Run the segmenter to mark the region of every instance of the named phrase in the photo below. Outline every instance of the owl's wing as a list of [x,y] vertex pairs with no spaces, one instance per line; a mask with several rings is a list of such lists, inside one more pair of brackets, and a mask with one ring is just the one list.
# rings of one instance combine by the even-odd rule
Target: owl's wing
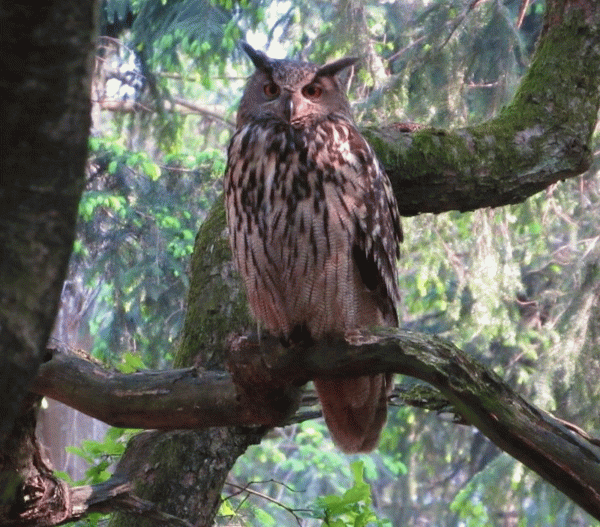
[[[397,304],[400,297],[397,278],[397,262],[402,235],[399,214],[389,180],[368,143],[351,123],[334,117],[332,129],[326,131],[327,141],[320,161],[326,175],[330,166],[334,173],[335,186],[339,194],[328,202],[349,236],[352,263],[356,271],[351,287],[368,290],[368,294],[356,294],[362,303],[357,308],[364,313],[357,317],[361,326],[382,325],[394,327],[398,325]],[[323,410],[325,420],[336,444],[346,452],[367,452],[375,449],[387,416],[387,401],[393,387],[392,374],[379,374],[339,379],[313,379]]]
[[[348,164],[356,170],[356,179],[362,182],[361,196],[357,196],[357,206],[354,210],[355,220],[355,241],[352,252],[363,283],[370,290],[380,292],[384,308],[393,310],[393,316],[397,324],[396,306],[400,299],[398,283],[397,261],[400,256],[400,246],[403,236],[397,204],[387,175],[370,146],[358,131],[352,125],[348,137],[350,154],[354,162]],[[391,300],[391,307],[386,300]]]

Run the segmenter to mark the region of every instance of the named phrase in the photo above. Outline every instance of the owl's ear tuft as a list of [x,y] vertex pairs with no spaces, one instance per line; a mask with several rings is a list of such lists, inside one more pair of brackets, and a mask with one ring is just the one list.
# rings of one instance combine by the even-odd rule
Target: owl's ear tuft
[[250,58],[257,69],[258,70],[268,74],[271,74],[273,70],[273,66],[272,61],[264,52],[256,50],[250,46],[246,41],[240,41],[240,45],[244,51]]
[[361,59],[358,57],[346,57],[330,63],[326,64],[318,69],[315,75],[315,78],[320,77],[331,77],[336,75],[345,69],[353,65]]

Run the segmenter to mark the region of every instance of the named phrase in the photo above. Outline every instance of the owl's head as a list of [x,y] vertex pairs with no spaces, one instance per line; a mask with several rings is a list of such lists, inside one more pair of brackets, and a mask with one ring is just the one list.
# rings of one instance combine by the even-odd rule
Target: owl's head
[[257,69],[247,82],[237,115],[237,127],[259,118],[274,117],[291,124],[300,123],[308,119],[316,119],[335,113],[351,118],[350,106],[346,97],[342,91],[337,76],[340,72],[356,63],[358,58],[345,58],[320,66],[312,63],[273,59],[262,52],[254,49],[243,41],[242,46]]

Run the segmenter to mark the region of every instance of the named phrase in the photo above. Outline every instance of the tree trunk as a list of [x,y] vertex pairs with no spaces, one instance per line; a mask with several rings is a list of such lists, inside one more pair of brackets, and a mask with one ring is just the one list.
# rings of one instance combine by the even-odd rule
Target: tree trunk
[[[226,477],[237,458],[243,454],[249,445],[259,443],[266,430],[264,427],[223,427],[197,431],[153,432],[134,437],[115,472],[124,474],[134,485],[136,495],[153,503],[157,509],[187,521],[198,527],[211,527],[220,506],[220,496]],[[234,271],[228,243],[225,234],[225,218],[223,204],[217,203],[204,222],[197,236],[192,262],[191,282],[183,338],[175,359],[175,365],[179,367],[193,365],[210,370],[224,370],[227,357],[227,340],[232,328],[242,331],[252,326],[239,279]],[[130,514],[118,513],[111,518],[111,525],[118,527],[154,525],[151,521],[139,518]]]
[[0,189],[0,385],[4,393],[0,400],[0,518],[13,513],[28,500],[37,501],[42,488],[52,494],[47,486],[35,486],[34,482],[46,469],[34,445],[35,405],[25,401],[28,388],[43,358],[58,306],[63,282],[72,248],[78,204],[83,186],[90,118],[90,86],[96,22],[95,1],[58,0],[43,4],[3,2],[0,11],[3,89],[2,105]]
[[[117,468],[115,476],[134,482],[135,495],[152,503],[161,513],[166,513],[195,526],[212,526],[220,505],[221,492],[227,475],[238,457],[242,455],[250,444],[259,443],[263,435],[261,430],[230,428],[212,428],[200,431],[149,432],[135,436],[130,442],[128,448]],[[155,520],[117,512],[111,519],[110,525],[125,527],[156,526]]]

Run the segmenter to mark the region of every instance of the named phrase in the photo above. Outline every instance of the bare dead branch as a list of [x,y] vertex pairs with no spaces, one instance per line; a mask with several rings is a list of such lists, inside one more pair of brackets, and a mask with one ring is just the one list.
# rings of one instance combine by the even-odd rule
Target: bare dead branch
[[[233,130],[235,126],[234,122],[227,117],[225,109],[216,105],[203,105],[175,97],[170,103],[168,100],[163,101],[163,111],[185,114],[198,114],[223,124]],[[151,113],[157,111],[153,108],[135,101],[123,100],[103,99],[97,102],[102,110],[123,113]]]
[[230,482],[225,482],[225,484],[237,490],[225,498],[224,499],[226,500],[244,493],[251,494],[256,496],[263,500],[271,502],[283,509],[293,516],[299,526],[302,525],[300,517],[296,514],[296,510],[273,498],[266,494],[257,491],[250,488],[250,485],[258,482],[249,482],[243,486]]

